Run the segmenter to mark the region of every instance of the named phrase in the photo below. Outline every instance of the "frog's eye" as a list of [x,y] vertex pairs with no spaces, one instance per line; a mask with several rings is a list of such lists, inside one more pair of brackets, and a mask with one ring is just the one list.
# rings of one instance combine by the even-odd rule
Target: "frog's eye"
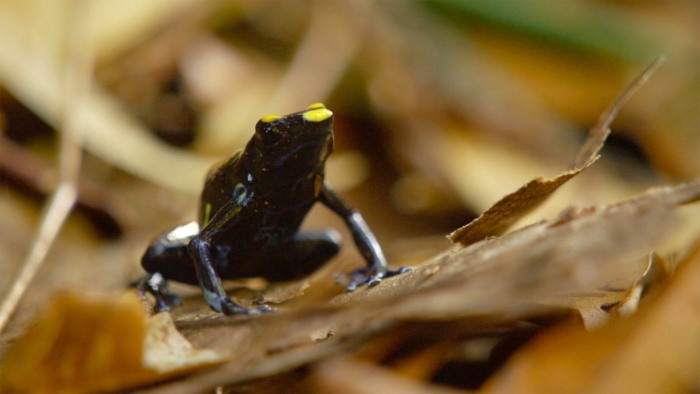
[[282,137],[281,133],[277,125],[273,123],[274,120],[282,118],[281,116],[277,115],[269,115],[260,119],[256,126],[256,134],[262,138],[263,142],[267,145],[271,145],[279,141]]

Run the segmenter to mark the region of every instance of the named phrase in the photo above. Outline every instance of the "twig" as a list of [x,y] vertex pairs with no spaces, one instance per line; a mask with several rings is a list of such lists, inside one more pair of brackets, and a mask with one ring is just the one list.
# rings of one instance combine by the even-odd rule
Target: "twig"
[[52,244],[77,200],[77,185],[82,157],[82,151],[80,134],[82,101],[89,89],[92,79],[93,60],[92,53],[85,49],[89,47],[85,39],[90,36],[84,31],[88,26],[87,22],[88,2],[67,2],[66,17],[66,42],[67,50],[65,74],[64,107],[62,112],[61,139],[59,166],[61,182],[46,204],[42,217],[41,225],[21,271],[0,307],[0,333],[4,330],[34,276],[41,266]]

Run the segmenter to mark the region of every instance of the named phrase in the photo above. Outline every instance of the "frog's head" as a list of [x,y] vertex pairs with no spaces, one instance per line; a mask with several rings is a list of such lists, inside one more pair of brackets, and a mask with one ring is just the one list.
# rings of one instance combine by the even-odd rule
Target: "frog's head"
[[266,116],[259,120],[256,126],[255,135],[246,148],[246,155],[251,155],[260,176],[267,176],[276,177],[279,182],[285,181],[281,177],[294,179],[317,172],[322,169],[326,160],[333,148],[333,133],[332,129],[333,113],[320,103],[310,105],[306,110],[285,116],[271,115]]

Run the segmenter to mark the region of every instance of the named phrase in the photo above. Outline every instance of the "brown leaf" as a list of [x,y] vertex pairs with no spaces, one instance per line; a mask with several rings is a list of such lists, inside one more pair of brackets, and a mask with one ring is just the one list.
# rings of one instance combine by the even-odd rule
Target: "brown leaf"
[[609,126],[617,115],[624,104],[638,88],[645,83],[665,59],[660,57],[618,97],[602,115],[597,125],[591,129],[589,137],[576,158],[573,168],[550,180],[539,178],[534,179],[516,191],[502,198],[475,220],[451,233],[448,237],[452,242],[468,245],[490,236],[494,236],[502,234],[513,224],[536,208],[562,185],[595,162],[610,132]]
[[644,273],[635,283],[628,293],[626,297],[619,302],[611,311],[621,316],[626,316],[631,315],[637,311],[643,293],[647,296],[654,293],[660,287],[666,284],[670,278],[672,270],[671,264],[668,260],[654,252],[649,255],[647,267]]
[[504,369],[487,383],[483,392],[557,393],[594,392],[618,393],[688,392],[698,389],[700,365],[700,311],[697,307],[697,301],[700,297],[700,289],[697,285],[697,279],[700,275],[700,250],[696,250],[694,254],[675,276],[660,298],[631,318],[617,318],[601,329],[589,333],[575,325],[562,326],[545,333],[515,355]]
[[483,214],[473,221],[450,234],[448,238],[453,242],[468,245],[472,244],[489,236],[494,236],[502,234],[518,220],[534,210],[562,185],[586,168],[571,170],[563,173],[551,180],[545,180],[540,177],[534,179],[516,191],[504,197],[487,210]]
[[[406,291],[418,287],[423,290],[420,297],[403,297],[400,303],[394,305],[392,313],[414,318],[442,317],[465,313],[504,311],[520,303],[541,300],[536,294],[550,296],[561,295],[577,291],[590,291],[610,285],[610,281],[633,265],[638,265],[638,259],[660,245],[666,229],[674,227],[670,207],[700,199],[700,180],[670,188],[653,189],[635,198],[613,205],[582,210],[575,214],[569,213],[568,220],[557,219],[532,225],[497,238],[489,239],[467,247],[450,251],[407,274],[386,281],[392,285],[369,289],[362,296],[370,297],[379,292],[384,296],[399,295]],[[360,296],[350,294],[337,297],[335,302]]]
[[596,289],[592,292],[569,294],[562,297],[550,297],[543,304],[550,306],[575,310],[579,313],[585,327],[590,330],[605,325],[614,315],[627,316],[636,312],[643,293],[648,294],[669,278],[671,271],[671,263],[656,253],[651,253],[648,258],[640,260],[639,264],[630,263],[623,265],[627,268],[609,276],[609,284],[604,288]]
[[145,368],[168,375],[174,372],[181,373],[197,368],[222,362],[225,358],[211,350],[197,350],[177,331],[171,315],[167,313],[159,313],[147,319],[147,331],[144,340],[144,351],[143,364]]
[[149,320],[145,318],[142,302],[134,293],[128,293],[118,299],[90,298],[69,293],[56,295],[55,301],[42,313],[34,326],[8,350],[0,376],[0,391],[41,392],[88,392],[118,390],[163,380],[206,366],[221,362],[222,358],[211,350],[201,351],[195,350],[175,329],[168,314],[160,314]]

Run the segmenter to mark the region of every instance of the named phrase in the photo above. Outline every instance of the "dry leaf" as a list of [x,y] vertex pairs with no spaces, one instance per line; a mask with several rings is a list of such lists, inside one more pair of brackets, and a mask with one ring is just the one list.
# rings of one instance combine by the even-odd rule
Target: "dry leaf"
[[651,294],[660,287],[666,284],[671,277],[672,269],[671,264],[668,260],[654,252],[649,255],[647,267],[644,273],[635,283],[628,293],[626,297],[617,304],[611,311],[621,316],[626,316],[631,315],[637,311],[643,293],[647,295]]
[[667,260],[655,253],[652,254],[638,264],[626,264],[622,266],[626,269],[616,273],[610,272],[608,285],[603,288],[595,289],[591,292],[570,294],[564,296],[547,299],[543,304],[553,307],[571,309],[577,311],[583,321],[584,325],[588,330],[604,326],[614,315],[626,316],[635,313],[643,292],[648,294],[651,290],[667,280],[671,272],[671,265]]
[[587,167],[571,170],[563,173],[551,180],[545,180],[541,178],[534,179],[513,193],[505,196],[472,222],[450,234],[449,238],[452,242],[469,245],[489,236],[494,236],[502,234],[521,218],[534,210],[562,185]]
[[615,319],[605,327],[588,333],[577,325],[563,326],[552,330],[539,337],[512,358],[509,364],[485,386],[484,392],[556,393],[595,392],[617,393],[628,392],[640,393],[677,392],[689,392],[700,388],[700,311],[697,307],[697,301],[700,297],[700,289],[697,285],[697,279],[700,275],[700,249],[696,251],[675,276],[660,298],[633,317]]
[[143,363],[145,368],[157,371],[162,374],[177,372],[181,373],[204,366],[223,362],[223,357],[212,350],[202,350],[194,349],[190,343],[177,331],[171,315],[167,313],[159,313],[147,319],[147,330],[144,345],[144,354]]
[[144,313],[142,302],[134,293],[130,292],[118,299],[91,298],[67,293],[57,295],[55,301],[42,313],[34,326],[8,350],[0,376],[0,391],[23,392],[87,392],[121,390],[138,385],[157,382],[221,362],[223,358],[211,350],[196,350],[177,332],[169,315],[159,314],[147,320]]
[[513,193],[506,196],[497,202],[479,217],[470,223],[456,230],[448,236],[452,242],[468,245],[490,236],[495,236],[503,233],[518,220],[533,210],[543,202],[563,184],[595,162],[610,132],[609,127],[624,104],[638,88],[647,81],[664,60],[664,58],[659,58],[617,98],[602,115],[597,125],[591,129],[589,137],[580,151],[572,169],[561,174],[552,180],[534,179]]
[[[363,295],[368,297],[374,292],[381,292],[385,295],[401,293],[417,287],[435,290],[421,294],[422,299],[405,298],[394,309],[404,308],[415,302],[413,318],[436,317],[468,310],[472,313],[508,309],[518,302],[533,301],[538,290],[549,296],[575,291],[602,288],[629,264],[639,264],[634,259],[649,253],[656,245],[660,245],[666,226],[674,227],[670,207],[700,199],[700,180],[672,188],[653,189],[635,198],[614,205],[580,211],[563,223],[561,219],[532,225],[505,235],[446,253],[434,261],[404,275],[386,281],[392,285],[370,289]],[[358,295],[344,295],[336,298],[337,302]]]

